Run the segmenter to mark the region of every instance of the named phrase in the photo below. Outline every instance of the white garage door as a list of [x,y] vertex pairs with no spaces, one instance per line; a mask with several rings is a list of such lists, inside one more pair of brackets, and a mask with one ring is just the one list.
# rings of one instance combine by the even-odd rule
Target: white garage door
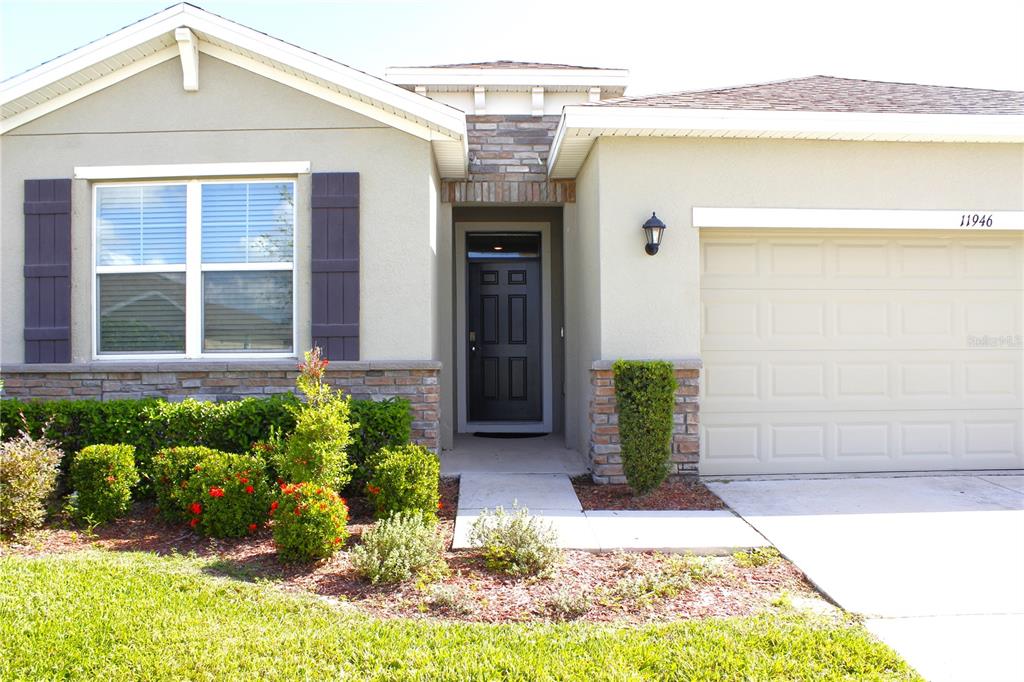
[[784,230],[745,232],[702,229],[702,353],[705,368],[701,408],[701,472],[705,474],[795,473],[1010,468],[1024,468],[1024,328],[1024,235],[1019,232],[967,234],[932,231],[877,232]]

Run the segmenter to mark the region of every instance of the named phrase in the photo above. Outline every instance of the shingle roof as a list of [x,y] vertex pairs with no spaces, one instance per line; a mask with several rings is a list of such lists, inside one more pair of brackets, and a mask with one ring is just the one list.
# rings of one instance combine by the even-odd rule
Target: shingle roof
[[448,64],[428,66],[419,68],[431,68],[440,69],[444,68],[489,69],[554,69],[577,70],[605,70],[601,67],[585,66],[551,63],[514,61],[509,60],[498,60],[494,61]]
[[848,79],[820,75],[768,83],[724,88],[642,96],[630,96],[604,100],[590,106],[796,111],[931,114],[965,114],[1024,115],[1024,91],[994,90]]

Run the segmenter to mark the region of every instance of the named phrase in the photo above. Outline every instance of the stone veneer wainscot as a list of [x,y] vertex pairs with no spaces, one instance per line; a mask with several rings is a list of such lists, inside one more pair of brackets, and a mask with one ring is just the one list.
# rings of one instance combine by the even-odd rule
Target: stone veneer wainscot
[[[589,408],[591,430],[589,452],[593,480],[598,483],[626,483],[622,465],[618,423],[619,418],[615,394],[613,363],[609,361],[597,361],[592,364],[591,373],[592,397]],[[701,360],[693,359],[673,361],[677,383],[674,411],[674,423],[670,459],[670,481],[697,476],[699,454],[699,396]]]
[[[189,397],[201,400],[222,401],[296,391],[297,360],[267,360],[238,362],[185,361],[152,363],[96,362],[68,364],[25,364],[4,366],[0,372],[5,382],[3,396],[24,399],[85,399],[108,400],[123,398],[160,397],[175,401]],[[391,362],[334,361],[330,364],[326,378],[329,383],[358,399],[381,400],[398,396],[410,400],[412,416],[412,441],[439,453],[439,383],[440,363],[431,361]]]

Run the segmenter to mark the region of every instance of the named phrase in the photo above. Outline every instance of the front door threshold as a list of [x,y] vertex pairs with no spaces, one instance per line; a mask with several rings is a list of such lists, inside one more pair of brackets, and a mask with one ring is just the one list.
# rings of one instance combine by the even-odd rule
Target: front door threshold
[[548,433],[552,429],[542,421],[521,422],[517,421],[515,422],[467,422],[464,428],[461,432],[470,434],[475,433]]

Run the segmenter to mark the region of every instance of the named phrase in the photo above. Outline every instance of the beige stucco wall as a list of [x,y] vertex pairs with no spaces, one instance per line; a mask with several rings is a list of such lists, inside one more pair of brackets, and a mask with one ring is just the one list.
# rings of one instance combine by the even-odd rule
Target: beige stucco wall
[[591,397],[590,368],[592,362],[602,357],[602,322],[607,311],[602,309],[602,226],[603,208],[613,189],[601,194],[604,166],[602,143],[597,143],[577,177],[577,201],[570,220],[567,212],[565,224],[565,250],[564,263],[566,319],[566,444],[586,453],[589,443],[589,402]]
[[[599,225],[600,267],[600,306],[587,305],[588,294],[582,294],[584,317],[599,309],[599,342],[584,340],[584,348],[601,359],[658,357],[675,359],[700,356],[699,232],[690,226],[693,206],[734,207],[1024,210],[1024,165],[1021,145],[884,143],[805,141],[703,140],[639,138],[602,138],[592,151],[578,181],[581,251],[593,252],[590,232]],[[655,210],[668,226],[661,251],[656,257],[646,256],[641,225]],[[595,200],[592,184],[599,178],[600,194]]]
[[[359,171],[361,188],[361,291],[360,338],[361,360],[436,360],[437,344],[435,335],[436,227],[431,211],[436,205],[436,177],[432,177],[433,161],[429,143],[380,123],[207,56],[200,55],[200,91],[191,94],[182,90],[180,64],[176,58],[0,136],[0,297],[3,301],[0,353],[1,363],[17,363],[23,360],[23,181],[27,179],[72,177],[74,166],[281,161],[310,161],[314,172]],[[73,191],[73,309],[72,350],[75,361],[91,358],[91,194],[88,182],[75,181]],[[309,344],[309,230],[309,176],[299,177],[296,234],[298,276],[296,290],[301,348]]]

